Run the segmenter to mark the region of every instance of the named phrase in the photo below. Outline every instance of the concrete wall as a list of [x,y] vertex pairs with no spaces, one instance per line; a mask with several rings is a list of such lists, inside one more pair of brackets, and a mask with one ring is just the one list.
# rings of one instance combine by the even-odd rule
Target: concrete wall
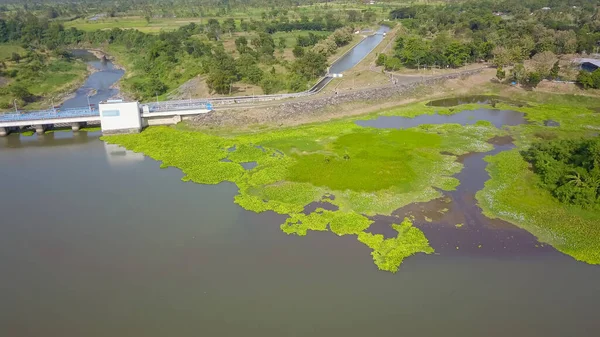
[[101,121],[101,126],[102,132],[108,134],[112,133],[133,132],[140,132],[142,128],[142,123],[139,105],[139,102],[110,102],[108,103],[103,103],[99,104],[99,108]]

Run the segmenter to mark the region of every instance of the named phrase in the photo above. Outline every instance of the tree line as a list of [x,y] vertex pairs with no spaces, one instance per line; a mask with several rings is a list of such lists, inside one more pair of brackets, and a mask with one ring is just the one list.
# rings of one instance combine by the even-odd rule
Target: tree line
[[393,55],[381,59],[379,63],[391,69],[401,66],[413,68],[434,66],[441,67],[457,67],[477,61],[490,61],[499,66],[519,64],[539,53],[550,52],[559,55],[563,54],[593,52],[600,49],[600,17],[598,0],[588,1],[579,0],[559,1],[535,0],[521,1],[513,0],[491,1],[478,1],[469,0],[461,3],[449,3],[439,6],[415,5],[398,8],[390,12],[390,18],[400,20],[407,33],[400,36],[395,45]]
[[600,139],[564,140],[556,140],[532,145],[530,149],[522,153],[523,157],[532,164],[534,171],[540,178],[540,185],[551,192],[553,196],[563,203],[576,205],[585,208],[596,208],[600,206]]
[[[31,50],[51,50],[60,52],[66,48],[80,46],[122,46],[132,58],[134,76],[124,80],[124,88],[132,92],[140,99],[146,99],[163,94],[189,79],[199,74],[206,74],[208,87],[214,92],[224,94],[231,92],[231,85],[238,81],[260,85],[266,94],[283,90],[297,91],[306,90],[308,82],[323,74],[327,67],[327,56],[352,39],[351,28],[338,28],[328,38],[324,39],[313,34],[300,35],[296,44],[294,61],[282,63],[274,57],[274,49],[282,47],[282,41],[275,42],[269,32],[273,27],[263,23],[252,23],[248,29],[258,29],[252,37],[240,37],[235,42],[237,51],[241,55],[236,59],[227,52],[220,41],[221,34],[229,34],[242,29],[233,19],[222,22],[212,19],[203,25],[191,23],[171,32],[161,32],[156,35],[148,34],[135,30],[110,29],[87,32],[73,28],[65,29],[60,22],[49,20],[28,13],[21,16],[0,20],[0,42],[19,43]],[[287,76],[277,73],[274,66],[279,63],[293,75]],[[328,29],[339,25],[327,25],[328,20],[323,19],[323,28]],[[204,34],[210,41],[198,39],[197,34]],[[270,66],[270,71],[263,71],[259,65]]]

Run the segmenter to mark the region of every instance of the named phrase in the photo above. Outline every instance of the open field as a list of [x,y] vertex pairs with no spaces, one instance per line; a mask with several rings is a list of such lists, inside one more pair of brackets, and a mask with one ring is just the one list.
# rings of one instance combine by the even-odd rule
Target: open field
[[73,27],[85,31],[91,31],[117,28],[126,29],[135,29],[147,33],[157,33],[162,30],[169,31],[175,30],[182,26],[186,25],[193,22],[200,23],[204,20],[198,18],[180,19],[173,18],[171,19],[151,19],[149,23],[142,17],[119,17],[117,18],[107,18],[94,21],[90,21],[86,19],[81,19],[65,22],[65,28]]

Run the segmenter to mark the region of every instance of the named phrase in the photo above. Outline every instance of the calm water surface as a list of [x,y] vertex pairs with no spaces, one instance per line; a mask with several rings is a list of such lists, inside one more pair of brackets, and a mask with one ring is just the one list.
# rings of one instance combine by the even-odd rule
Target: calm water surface
[[257,214],[243,210],[232,202],[237,187],[227,183],[211,186],[180,182],[181,172],[176,169],[159,169],[159,162],[97,140],[98,134],[64,132],[23,138],[16,134],[0,139],[0,219],[0,336],[263,336],[465,336],[470,337],[597,336],[600,326],[597,315],[600,298],[600,267],[583,264],[552,250],[515,250],[508,254],[491,255],[474,250],[443,250],[441,239],[431,232],[433,245],[441,254],[413,256],[405,261],[397,275],[378,271],[372,261],[369,249],[354,238],[311,232],[305,237],[287,236],[278,229],[284,217],[270,213]]
[[381,26],[376,34],[368,36],[342,57],[332,64],[328,73],[335,74],[341,73],[351,68],[357,64],[377,46],[384,38],[383,33],[387,33],[390,29],[386,26]]
[[380,116],[376,119],[356,121],[356,124],[364,127],[387,128],[394,128],[401,129],[419,126],[425,124],[442,124],[455,123],[463,125],[467,125],[474,124],[478,121],[488,121],[498,128],[500,128],[506,125],[511,126],[519,125],[526,122],[523,113],[507,110],[480,109],[474,110],[466,110],[450,115],[441,115],[437,114],[427,115],[420,115],[413,118],[396,116]]
[[75,96],[67,100],[63,104],[63,108],[73,108],[84,107],[88,105],[88,95],[90,104],[97,104],[101,101],[109,99],[119,93],[118,89],[112,87],[124,74],[124,70],[116,68],[111,61],[103,62],[86,50],[75,50],[71,52],[75,55],[74,56],[85,60],[91,67],[95,69],[95,72],[89,76],[81,87],[75,91]]

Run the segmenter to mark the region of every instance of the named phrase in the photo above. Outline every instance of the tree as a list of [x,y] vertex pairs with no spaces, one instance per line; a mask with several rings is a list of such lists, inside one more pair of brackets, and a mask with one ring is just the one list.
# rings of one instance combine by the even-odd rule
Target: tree
[[363,14],[363,21],[367,22],[368,23],[375,21],[376,17],[376,13],[374,11],[370,10],[366,10]]
[[5,20],[4,20],[0,18],[0,43],[8,41],[9,35],[9,33]]
[[383,66],[385,64],[387,56],[385,55],[387,54],[380,53],[377,58],[375,63],[377,67],[378,66]]
[[21,55],[19,53],[15,52],[13,52],[11,56],[10,60],[16,63],[20,63],[21,57]]
[[550,71],[549,78],[549,79],[554,80],[559,78],[559,74],[560,70],[559,61],[556,61]]
[[458,42],[454,41],[454,42],[450,43],[444,54],[445,57],[448,63],[451,67],[459,67],[464,65],[467,61],[469,57],[469,54],[466,46]]
[[214,59],[212,64],[206,81],[208,86],[211,91],[221,94],[225,94],[231,92],[231,85],[238,80],[238,74],[235,62],[232,56],[224,51],[222,48],[214,53]]
[[525,82],[527,78],[527,73],[523,64],[519,63],[514,66],[511,72],[511,76],[512,80],[516,82],[521,84],[525,83]]
[[[420,67],[424,65],[432,64],[434,62],[430,44],[428,41],[424,41],[419,38],[415,37],[410,37],[402,41],[402,49],[396,51],[396,55],[398,59],[400,59],[402,63],[410,67]],[[397,42],[397,47],[399,44]]]
[[496,75],[497,79],[501,82],[505,79],[506,75],[506,73],[503,69],[502,66],[498,66],[497,68]]
[[221,94],[228,94],[231,90],[232,83],[236,80],[235,76],[232,76],[228,73],[219,69],[214,69],[209,73],[206,81],[208,86],[211,91]]
[[303,56],[305,52],[303,48],[298,45],[295,45],[292,51],[295,58],[299,58]]
[[311,79],[315,78],[324,74],[327,68],[327,58],[322,54],[311,51],[307,51],[303,56],[299,58],[293,63],[292,68],[295,73],[300,75],[307,79]]
[[235,43],[236,49],[240,55],[245,53],[249,50],[248,46],[248,42],[246,37],[244,36],[242,36],[235,39]]
[[228,32],[229,32],[230,36],[232,36],[232,34],[236,29],[236,27],[235,22],[233,18],[229,18],[225,20],[223,24],[223,29]]
[[33,100],[33,95],[29,91],[23,84],[19,83],[15,83],[9,87],[9,89],[12,95],[16,98],[25,102],[29,102]]
[[350,10],[348,11],[347,12],[348,18],[348,22],[358,22],[359,20],[360,14],[358,11],[354,10]]
[[266,94],[272,94],[276,93],[284,88],[284,85],[275,75],[271,74],[265,74],[265,75],[262,80],[261,79],[260,85],[265,95]]
[[577,83],[583,87],[584,89],[593,88],[594,88],[594,81],[591,73],[584,70],[581,70],[578,75],[577,78]]
[[494,48],[492,52],[493,56],[493,64],[497,66],[504,66],[508,65],[512,63],[512,60],[510,51],[506,48],[501,46],[498,46]]
[[286,41],[285,37],[279,37],[278,45],[279,49],[283,50],[286,46]]
[[540,73],[536,72],[530,72],[532,73],[528,73],[525,82],[526,80],[525,84],[532,88],[534,88],[542,81],[543,77]]
[[556,55],[550,51],[544,51],[536,54],[531,58],[531,62],[535,71],[535,72],[539,73],[542,77],[546,77],[550,75],[551,70],[553,66],[557,61]]
[[209,19],[206,27],[208,31],[206,35],[210,35],[209,39],[213,39],[217,41],[220,39],[221,32],[221,28],[220,24],[217,19],[212,18],[210,19]]

